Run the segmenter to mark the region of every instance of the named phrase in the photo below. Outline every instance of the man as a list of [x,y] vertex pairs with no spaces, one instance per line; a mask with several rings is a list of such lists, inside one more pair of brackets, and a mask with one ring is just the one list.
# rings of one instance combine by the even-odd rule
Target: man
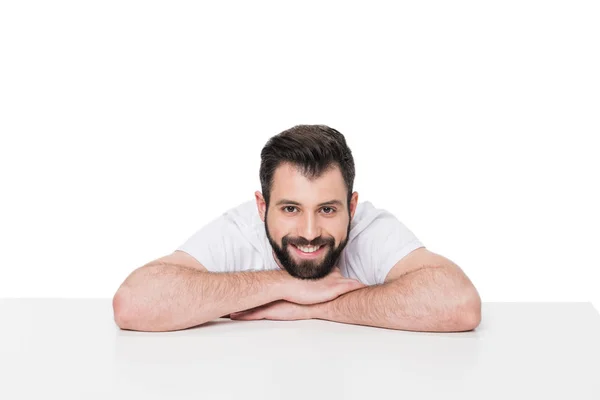
[[341,132],[323,125],[298,125],[271,138],[261,152],[260,180],[263,193],[255,192],[255,201],[249,201],[229,210],[203,227],[171,254],[153,261],[132,272],[119,288],[113,299],[115,321],[121,329],[149,331],[171,331],[196,326],[222,316],[237,320],[273,319],[277,320],[322,319],[346,323],[405,330],[442,332],[473,330],[481,320],[481,301],[477,291],[469,279],[454,262],[426,249],[410,230],[389,212],[376,208],[369,202],[358,203],[358,193],[352,191],[355,172],[352,154]]

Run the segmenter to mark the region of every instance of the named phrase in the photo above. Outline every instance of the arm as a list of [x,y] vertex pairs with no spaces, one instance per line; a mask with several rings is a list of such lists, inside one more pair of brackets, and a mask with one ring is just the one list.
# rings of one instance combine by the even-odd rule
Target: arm
[[404,330],[419,331],[446,332],[472,330],[479,324],[481,317],[481,302],[478,294],[470,281],[456,265],[444,265],[442,266],[428,266],[416,269],[396,279],[383,284],[359,289],[345,294],[331,301],[311,306],[311,314],[313,318],[330,320],[344,323],[365,325]]
[[282,298],[287,275],[286,271],[260,271],[229,273],[215,273],[185,266],[161,263],[157,265],[147,265],[136,270],[127,278],[114,296],[113,305],[117,325],[123,329],[146,331],[167,331],[183,329],[198,325],[233,312],[258,306]]

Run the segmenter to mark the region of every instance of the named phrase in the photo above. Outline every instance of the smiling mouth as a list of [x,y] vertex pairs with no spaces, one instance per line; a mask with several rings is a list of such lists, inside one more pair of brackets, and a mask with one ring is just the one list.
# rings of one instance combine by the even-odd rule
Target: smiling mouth
[[292,248],[293,248],[295,253],[300,257],[309,259],[311,258],[315,258],[321,255],[326,247],[326,245],[321,245],[318,249],[318,250],[311,252],[305,252],[300,249],[295,245],[291,244]]

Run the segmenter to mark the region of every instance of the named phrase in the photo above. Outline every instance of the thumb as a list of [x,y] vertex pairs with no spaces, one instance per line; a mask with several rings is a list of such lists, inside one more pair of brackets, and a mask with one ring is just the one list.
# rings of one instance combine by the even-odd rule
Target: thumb
[[237,319],[249,316],[250,315],[252,315],[253,311],[251,310],[244,310],[246,311],[242,311],[231,313],[230,315],[230,319]]

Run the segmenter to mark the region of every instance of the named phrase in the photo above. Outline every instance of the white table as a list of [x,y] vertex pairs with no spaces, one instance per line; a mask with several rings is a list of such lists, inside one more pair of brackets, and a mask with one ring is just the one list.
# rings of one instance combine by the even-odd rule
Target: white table
[[482,324],[474,331],[461,333],[422,333],[343,324],[319,320],[293,321],[235,321],[219,319],[189,330],[159,333],[121,331],[113,321],[111,299],[0,299],[0,399],[215,399],[434,399],[600,399],[600,316],[590,303],[484,303]]

